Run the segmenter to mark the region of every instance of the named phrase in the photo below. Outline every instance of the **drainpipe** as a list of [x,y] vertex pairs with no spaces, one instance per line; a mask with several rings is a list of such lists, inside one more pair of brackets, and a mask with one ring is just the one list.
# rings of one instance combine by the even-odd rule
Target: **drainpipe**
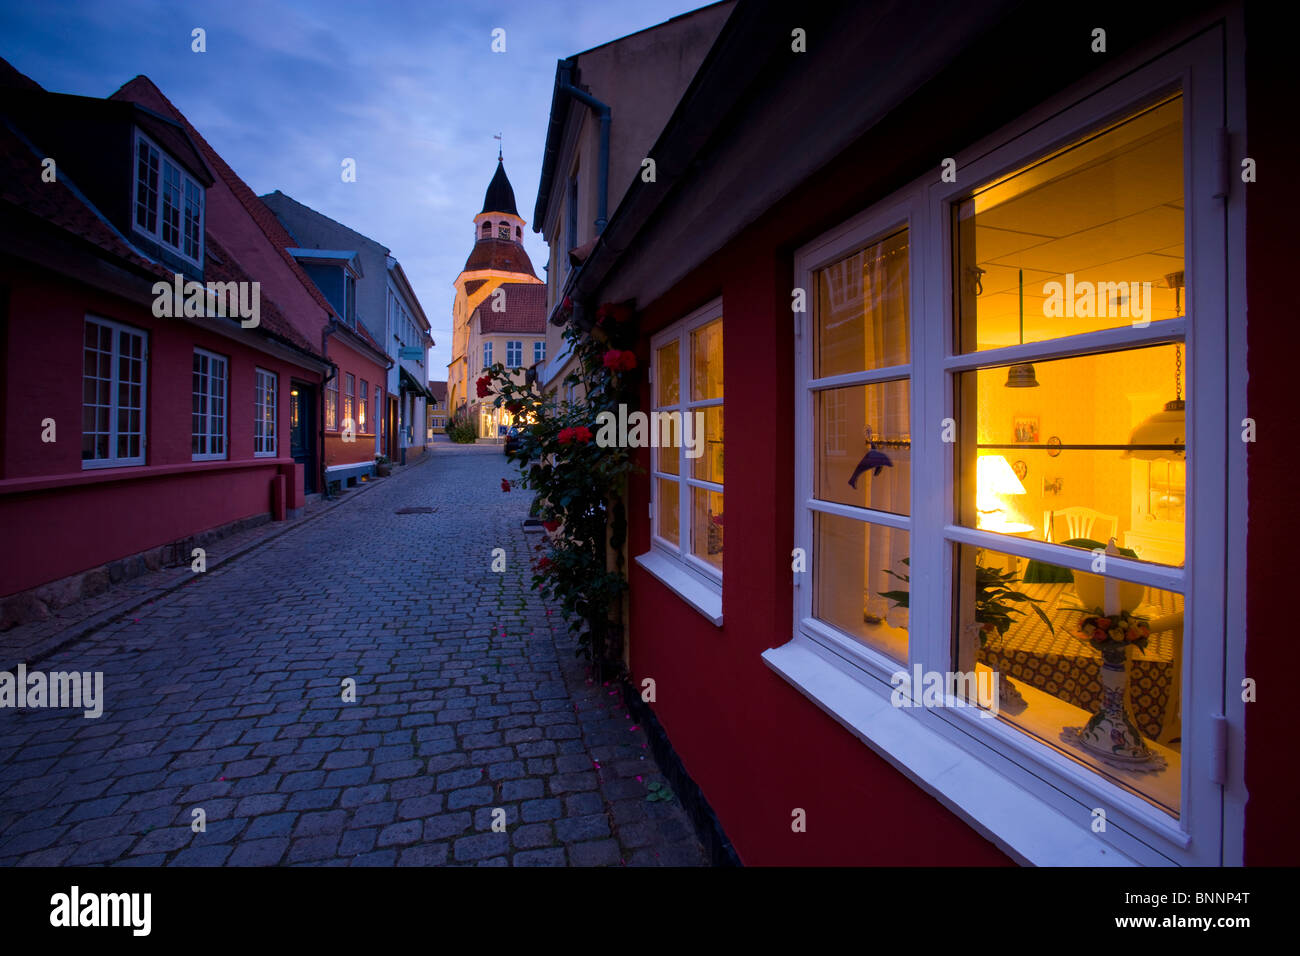
[[602,233],[607,223],[607,200],[608,188],[611,108],[607,105],[572,84],[571,75],[574,64],[572,60],[560,60],[558,90],[574,98],[588,106],[596,115],[600,124],[599,142],[598,205],[595,227],[597,235]]
[[[330,495],[326,479],[325,450],[325,429],[324,425],[325,417],[326,385],[338,376],[338,365],[330,361],[330,373],[322,379],[320,393],[320,400],[318,412],[319,430],[319,446],[320,452],[318,464],[319,478],[322,497],[328,499]],[[322,353],[328,361],[327,339],[335,332],[335,324],[330,320],[322,331]]]

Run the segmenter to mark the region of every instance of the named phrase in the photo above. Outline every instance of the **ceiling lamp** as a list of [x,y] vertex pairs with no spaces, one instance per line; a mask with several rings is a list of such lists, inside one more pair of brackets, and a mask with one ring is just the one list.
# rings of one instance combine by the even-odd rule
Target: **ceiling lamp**
[[[1181,371],[1182,363],[1181,344],[1175,343],[1175,399],[1166,403],[1163,410],[1147,418],[1136,427],[1130,436],[1129,444],[1135,446],[1178,446],[1162,448],[1140,447],[1124,451],[1121,457],[1150,461],[1176,459],[1181,460],[1186,458],[1186,442],[1185,402],[1181,396]],[[1180,294],[1184,276],[1182,271],[1166,276],[1167,283],[1176,289],[1176,315],[1180,308]]]
[[[1033,365],[1029,363],[1021,363],[1008,367],[1008,377],[1004,387],[1015,388],[1038,387]],[[1023,346],[1023,269],[1018,271],[1019,299],[1019,342]]]

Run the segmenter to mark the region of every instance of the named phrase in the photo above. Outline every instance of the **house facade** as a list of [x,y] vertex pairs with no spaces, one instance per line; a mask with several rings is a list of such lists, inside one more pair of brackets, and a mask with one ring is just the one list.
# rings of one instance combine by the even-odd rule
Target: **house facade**
[[[576,311],[633,299],[640,317],[641,407],[698,419],[698,446],[640,449],[627,503],[630,582],[626,660],[634,687],[655,686],[652,711],[743,862],[764,864],[1219,865],[1295,863],[1300,842],[1288,808],[1295,774],[1278,763],[1289,716],[1258,689],[1287,667],[1280,547],[1295,534],[1285,495],[1287,442],[1262,437],[1287,379],[1282,182],[1254,174],[1290,154],[1279,92],[1264,72],[1277,47],[1258,4],[1187,4],[1175,15],[1108,3],[1085,13],[1015,4],[808,8],[794,21],[781,3],[737,5],[647,155],[657,160],[657,182],[634,182],[566,285]],[[1087,619],[1137,617],[1117,664],[1076,636]],[[1032,600],[997,600],[997,580]]]
[[557,62],[543,163],[534,213],[534,231],[543,235],[550,252],[546,267],[547,361],[537,374],[546,391],[570,394],[563,380],[575,367],[562,336],[563,321],[556,314],[569,293],[572,278],[631,184],[645,176],[657,176],[657,170],[644,165],[652,146],[734,6],[734,0],[724,0]]
[[286,232],[298,258],[321,289],[340,304],[339,315],[352,311],[353,319],[342,323],[371,350],[376,349],[388,358],[382,373],[365,379],[366,402],[362,403],[359,378],[355,385],[360,443],[355,450],[386,456],[395,461],[424,454],[424,437],[411,423],[423,421],[427,390],[427,349],[433,345],[429,322],[401,266],[388,248],[278,191],[260,197]]
[[0,208],[4,423],[0,468],[0,521],[6,540],[0,571],[6,625],[34,619],[162,562],[190,563],[195,539],[293,513],[319,485],[322,447],[315,404],[332,369],[321,348],[319,331],[329,320],[329,305],[312,296],[307,279],[265,234],[252,193],[152,83],[139,76],[106,100],[48,93],[0,60],[4,92],[3,161],[7,170]]
[[449,414],[447,404],[447,381],[428,381],[427,386],[431,396],[426,407],[427,422],[426,427],[426,439],[432,441],[435,434],[445,434],[446,425]]

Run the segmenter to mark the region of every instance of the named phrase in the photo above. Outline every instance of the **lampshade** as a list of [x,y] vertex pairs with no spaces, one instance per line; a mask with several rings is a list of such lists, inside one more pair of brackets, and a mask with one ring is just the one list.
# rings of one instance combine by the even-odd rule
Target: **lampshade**
[[1177,451],[1170,449],[1133,449],[1124,451],[1120,457],[1150,461],[1180,459],[1185,459],[1185,401],[1174,400],[1166,403],[1163,411],[1148,417],[1135,428],[1129,439],[1129,445],[1181,445],[1184,449]]
[[1000,510],[1002,505],[996,496],[1003,495],[1024,495],[1027,491],[1003,455],[985,455],[977,458],[977,507],[982,511]]
[[1008,377],[1004,387],[1016,388],[1031,387],[1038,387],[1039,383],[1037,382],[1033,365],[1028,363],[1023,363],[1008,367]]

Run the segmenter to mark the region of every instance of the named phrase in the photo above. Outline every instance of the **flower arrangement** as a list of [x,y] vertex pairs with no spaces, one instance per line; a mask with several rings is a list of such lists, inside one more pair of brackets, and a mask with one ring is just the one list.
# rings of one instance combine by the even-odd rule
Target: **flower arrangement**
[[1075,636],[1088,643],[1101,652],[1107,663],[1122,663],[1126,657],[1128,646],[1134,646],[1144,653],[1149,640],[1150,630],[1146,620],[1126,611],[1105,615],[1099,611],[1082,619],[1075,632]]

